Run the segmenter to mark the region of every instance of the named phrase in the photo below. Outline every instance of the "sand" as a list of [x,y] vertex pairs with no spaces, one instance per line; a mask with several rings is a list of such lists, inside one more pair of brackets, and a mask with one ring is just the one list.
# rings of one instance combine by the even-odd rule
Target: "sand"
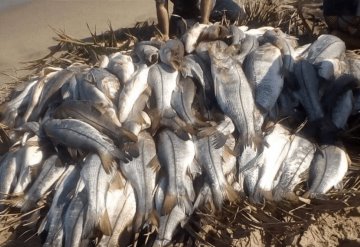
[[[0,72],[18,76],[26,75],[26,71],[19,70],[24,66],[23,62],[36,59],[45,55],[49,52],[48,47],[58,44],[52,39],[55,35],[51,27],[64,30],[68,34],[77,38],[88,37],[89,33],[86,24],[88,24],[92,30],[96,29],[98,33],[108,30],[108,24],[110,21],[114,29],[122,27],[130,27],[138,21],[143,21],[149,18],[155,18],[155,11],[154,0],[0,0]],[[0,74],[0,83],[10,79],[5,76]]]

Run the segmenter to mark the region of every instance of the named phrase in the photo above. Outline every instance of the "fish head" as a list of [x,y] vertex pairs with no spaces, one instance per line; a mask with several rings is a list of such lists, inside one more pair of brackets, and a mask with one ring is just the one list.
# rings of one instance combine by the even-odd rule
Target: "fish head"
[[173,39],[169,40],[161,47],[159,52],[160,58],[161,61],[176,70],[178,70],[181,66],[181,64],[184,57],[184,47],[183,43],[179,40],[178,40]]

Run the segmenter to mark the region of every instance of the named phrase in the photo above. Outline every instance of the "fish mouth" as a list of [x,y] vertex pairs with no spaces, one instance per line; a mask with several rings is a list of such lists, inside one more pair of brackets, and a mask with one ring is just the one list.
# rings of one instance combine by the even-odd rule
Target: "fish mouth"
[[177,69],[175,70],[179,70],[181,68],[182,60],[181,58],[174,57],[170,63],[172,68]]

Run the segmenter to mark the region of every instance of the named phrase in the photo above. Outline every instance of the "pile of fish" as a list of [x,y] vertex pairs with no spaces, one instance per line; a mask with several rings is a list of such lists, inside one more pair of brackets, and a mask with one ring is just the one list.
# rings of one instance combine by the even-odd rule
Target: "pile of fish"
[[[254,203],[262,203],[266,200],[275,201],[322,197],[334,187],[338,189],[351,163],[338,135],[346,130],[349,117],[356,117],[360,110],[360,59],[346,56],[344,42],[333,35],[322,35],[312,44],[297,46],[296,39],[275,28],[246,29],[248,27],[196,24],[182,37],[164,42],[156,40],[138,42],[131,53],[116,53],[103,57],[98,66],[91,67],[85,64],[74,64],[64,69],[51,67],[44,68],[41,74],[31,78],[12,100],[0,106],[1,123],[0,206],[4,215],[11,209],[25,214],[31,212],[23,221],[35,219],[38,234],[42,236],[44,246],[86,246],[92,243],[101,246],[126,246],[147,231],[152,231],[157,237],[147,245],[162,246],[171,243],[175,232],[184,226],[195,210],[206,207],[213,212],[220,212],[225,202],[241,201],[247,198]],[[301,194],[297,187],[302,184],[307,192]],[[42,215],[37,209],[46,207],[46,214]]]

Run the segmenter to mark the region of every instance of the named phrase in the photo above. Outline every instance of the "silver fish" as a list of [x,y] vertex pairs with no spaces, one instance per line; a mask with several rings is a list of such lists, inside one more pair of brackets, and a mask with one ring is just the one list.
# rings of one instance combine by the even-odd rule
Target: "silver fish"
[[120,51],[109,56],[109,61],[106,67],[110,72],[117,76],[119,80],[122,85],[128,81],[128,80],[134,72],[135,68],[131,57],[127,55],[121,54]]
[[40,173],[37,177],[35,181],[31,186],[29,190],[22,199],[21,211],[26,212],[34,208],[37,203],[45,194],[60,178],[67,168],[62,164],[57,155],[52,155],[44,161],[42,169]]
[[287,156],[284,161],[279,182],[275,187],[273,191],[274,199],[275,201],[279,201],[282,199],[295,200],[296,196],[294,192],[295,186],[299,184],[302,180],[301,176],[307,171],[310,165],[314,155],[316,149],[314,144],[309,141],[303,137],[296,135],[290,144],[290,148]]
[[207,178],[211,189],[214,202],[217,210],[221,210],[224,200],[228,199],[233,202],[237,197],[231,186],[228,184],[222,169],[222,156],[224,151],[223,147],[216,149],[214,144],[214,137],[210,136],[196,140],[196,150],[197,148],[196,156],[197,162],[199,162],[202,167],[205,174]]
[[342,180],[346,173],[348,169],[349,163],[349,159],[346,153],[343,148],[338,147],[334,145],[322,145],[317,151],[312,162],[310,167],[309,178],[309,190],[302,197],[317,197],[322,195],[329,191],[333,186],[337,187]]
[[250,85],[248,82],[240,64],[233,59],[221,49],[220,44],[216,44],[210,49],[211,65],[211,69],[214,80],[215,96],[220,107],[227,116],[231,118],[240,134],[239,141],[243,146],[248,144],[257,146],[261,135],[255,131],[255,122],[253,113],[254,113],[255,106],[253,93]]
[[202,31],[210,25],[205,24],[197,23],[189,29],[184,35],[182,38],[182,39],[184,43],[186,53],[191,53],[195,50],[197,43],[199,37]]
[[284,82],[284,78],[282,74],[282,70],[283,64],[282,58],[280,50],[276,47],[270,44],[266,44],[259,47],[254,51],[250,53],[245,61],[244,66],[244,71],[250,83],[254,86],[255,90],[255,101],[262,111],[266,113],[270,111],[274,107],[281,92],[283,88]]
[[125,122],[129,115],[132,108],[136,101],[148,86],[148,74],[150,68],[145,65],[141,65],[139,68],[128,80],[120,94],[118,104],[118,117],[121,123]]
[[165,168],[168,178],[168,182],[165,199],[164,200],[163,210],[165,214],[170,213],[173,208],[178,204],[183,206],[187,212],[192,212],[192,207],[191,202],[186,192],[185,185],[185,177],[189,167],[193,161],[195,154],[195,149],[194,144],[191,140],[185,141],[181,140],[178,136],[171,131],[165,129],[159,133],[159,137],[157,145],[158,155],[161,166]]
[[[17,181],[17,177],[20,169],[20,163],[15,156],[19,155],[19,149],[18,151],[12,152],[11,151],[7,153],[2,157],[0,167],[0,200],[3,200],[8,198],[15,186]],[[0,202],[0,210],[1,212],[4,208],[4,204]]]
[[324,115],[323,110],[320,103],[319,88],[319,82],[316,73],[315,69],[312,64],[304,60],[299,60],[295,65],[295,75],[298,81],[299,89],[296,93],[298,99],[304,107],[310,122],[315,121],[321,119]]
[[114,145],[110,139],[101,133],[91,126],[78,120],[74,119],[66,119],[62,120],[56,119],[46,121],[43,125],[44,130],[47,135],[53,142],[57,144],[59,143],[73,148],[78,149],[95,152],[100,156],[102,164],[106,173],[110,173],[112,169],[114,159],[119,159],[125,162],[127,162],[132,159],[131,155],[122,152]]
[[87,209],[82,236],[85,239],[91,237],[94,230],[97,229],[101,231],[105,235],[109,236],[112,232],[112,230],[106,206],[106,192],[108,191],[110,184],[114,177],[113,173],[109,174],[104,170],[100,159],[98,155],[94,154],[88,154],[85,159],[83,167],[80,174],[83,181],[85,185],[85,189],[87,193],[88,202]]
[[157,170],[160,168],[159,162],[156,155],[156,147],[153,139],[150,134],[145,131],[141,132],[140,131],[138,144],[140,152],[140,156],[125,164],[120,164],[120,168],[122,172],[127,179],[131,184],[134,190],[136,198],[136,214],[134,218],[133,229],[135,232],[139,231],[141,226],[145,223],[153,212],[153,197],[155,189],[156,183],[155,179],[156,179]]
[[287,129],[285,129],[282,125],[276,124],[273,130],[270,134],[266,135],[264,139],[268,146],[265,146],[263,152],[263,164],[261,167],[255,197],[259,202],[262,195],[265,199],[272,200],[273,194],[272,196],[273,183],[278,173],[281,168],[281,166],[289,151],[291,141],[292,137]]
[[167,246],[172,240],[172,238],[179,225],[179,224],[183,223],[187,220],[187,216],[185,212],[185,209],[178,205],[177,205],[171,210],[170,214],[161,217],[160,219],[160,223],[159,232],[155,241],[153,245],[153,247],[158,247]]
[[85,80],[79,80],[78,83],[79,96],[79,100],[91,101],[95,103],[102,104],[109,107],[114,108],[114,105],[110,99],[101,91],[94,85],[93,85]]

